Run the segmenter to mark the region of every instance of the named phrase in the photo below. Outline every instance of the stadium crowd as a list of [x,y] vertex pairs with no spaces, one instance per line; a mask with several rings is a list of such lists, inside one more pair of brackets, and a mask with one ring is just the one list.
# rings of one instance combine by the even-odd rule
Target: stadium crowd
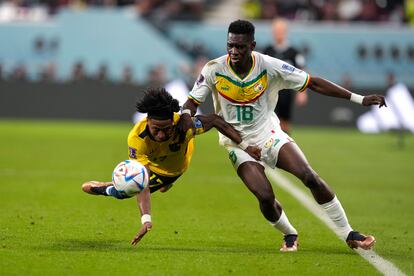
[[414,2],[409,0],[336,0],[312,0],[308,1],[300,0],[293,1],[285,0],[247,0],[244,4],[245,15],[250,18],[255,19],[271,19],[275,17],[280,16],[293,20],[318,21],[352,21],[375,22],[383,21],[398,22],[398,23],[413,20],[413,8]]
[[[414,0],[244,0],[243,5],[244,16],[253,19],[271,19],[277,17],[284,17],[291,20],[320,21],[352,21],[375,22],[392,22],[414,24]],[[57,13],[61,8],[84,9],[91,7],[118,7],[129,6],[133,7],[139,15],[158,25],[168,20],[200,20],[204,18],[206,11],[213,10],[217,3],[224,2],[224,0],[182,0],[176,1],[158,0],[41,0],[8,0],[0,2],[0,21],[23,20],[31,20],[36,21],[43,20],[49,16]]]

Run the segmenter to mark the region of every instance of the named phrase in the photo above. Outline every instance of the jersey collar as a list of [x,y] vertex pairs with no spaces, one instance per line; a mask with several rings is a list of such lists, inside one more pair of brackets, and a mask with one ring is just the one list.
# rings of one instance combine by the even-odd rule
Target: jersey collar
[[238,75],[232,68],[230,64],[230,57],[231,56],[227,55],[226,62],[227,65],[230,70],[236,77],[242,81],[246,80],[251,74],[254,68],[255,68],[256,62],[256,58],[252,51],[251,55],[252,59],[252,65],[247,75],[243,78]]

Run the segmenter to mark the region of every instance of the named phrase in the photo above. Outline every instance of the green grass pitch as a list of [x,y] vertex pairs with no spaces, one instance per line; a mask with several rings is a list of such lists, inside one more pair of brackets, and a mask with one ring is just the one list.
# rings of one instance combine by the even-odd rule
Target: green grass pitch
[[[277,197],[282,203],[291,221],[300,233],[300,249],[295,254],[282,254],[278,251],[282,238],[260,214],[256,200],[240,181],[230,165],[225,150],[218,146],[217,135],[214,131],[198,137],[192,165],[171,190],[164,194],[153,193],[152,212],[154,228],[135,248],[129,242],[140,228],[140,218],[135,199],[120,200],[84,194],[80,188],[82,182],[89,180],[109,180],[114,166],[120,161],[127,158],[126,137],[131,126],[127,123],[27,121],[21,120],[0,120],[0,275],[277,275],[283,273],[295,275],[379,275],[378,271],[336,237],[332,232],[288,194],[274,186]],[[398,148],[397,138],[390,134],[364,135],[352,130],[298,128],[294,130],[293,136],[303,150],[315,170],[333,187],[344,206],[353,227],[365,233],[373,233],[377,239],[376,252],[384,258],[391,261],[408,275],[414,275],[414,199],[414,136],[406,136],[404,148]]]

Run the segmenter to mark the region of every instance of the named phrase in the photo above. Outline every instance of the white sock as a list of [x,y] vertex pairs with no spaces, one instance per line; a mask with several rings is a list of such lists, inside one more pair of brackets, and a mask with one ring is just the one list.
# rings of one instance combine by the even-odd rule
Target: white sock
[[344,240],[346,239],[349,233],[349,232],[353,230],[349,224],[348,221],[347,217],[343,208],[336,196],[331,200],[331,201],[320,205],[324,208],[324,209],[329,217],[333,222],[339,229]]
[[115,187],[113,186],[108,186],[105,191],[106,191],[107,196],[108,195],[111,195],[111,190]]
[[274,222],[270,222],[270,223],[272,226],[280,231],[285,235],[292,234],[297,235],[298,233],[296,229],[291,225],[283,209],[280,217],[278,221]]

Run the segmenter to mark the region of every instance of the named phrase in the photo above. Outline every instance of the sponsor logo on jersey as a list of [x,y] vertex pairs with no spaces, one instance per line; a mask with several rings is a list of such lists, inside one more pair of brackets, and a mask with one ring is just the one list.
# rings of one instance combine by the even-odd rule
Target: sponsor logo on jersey
[[130,147],[129,148],[129,157],[135,159],[136,159],[136,153],[137,149]]
[[295,69],[296,68],[288,64],[283,64],[282,66],[282,70],[292,73],[294,72]]
[[229,158],[234,165],[237,161],[237,156],[234,150],[233,150],[229,152]]
[[197,85],[199,86],[200,85],[204,82],[205,78],[202,74],[200,74],[196,82]]

